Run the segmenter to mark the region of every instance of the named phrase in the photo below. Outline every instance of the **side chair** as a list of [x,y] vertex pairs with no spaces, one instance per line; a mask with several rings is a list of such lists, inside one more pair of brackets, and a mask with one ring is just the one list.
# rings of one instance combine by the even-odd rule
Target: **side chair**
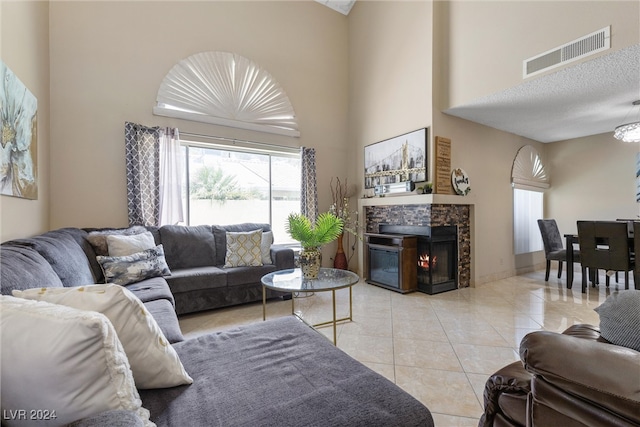
[[[609,221],[578,221],[577,225],[582,267],[582,292],[586,292],[587,281],[586,268],[593,277],[593,287],[596,283],[595,279],[598,275],[598,270],[602,269],[608,272],[624,271],[625,279],[625,289],[629,289],[629,271],[634,270],[635,263],[628,233],[628,227],[625,222]],[[606,273],[606,287],[610,285],[610,275]]]
[[566,262],[566,250],[569,249],[573,250],[574,261],[579,262],[580,260],[580,254],[578,250],[571,248],[564,249],[563,245],[563,241],[555,219],[538,219],[538,224],[542,238],[545,252],[546,264],[545,281],[549,280],[551,261],[558,261],[558,278],[562,277],[563,262]]

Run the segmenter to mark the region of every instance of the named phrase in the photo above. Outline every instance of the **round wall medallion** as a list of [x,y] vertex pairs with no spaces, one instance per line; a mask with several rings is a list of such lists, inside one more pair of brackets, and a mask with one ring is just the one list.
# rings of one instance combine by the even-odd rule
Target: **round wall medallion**
[[457,168],[452,171],[451,176],[453,188],[458,195],[466,196],[471,190],[470,185],[469,178],[465,171],[461,168]]

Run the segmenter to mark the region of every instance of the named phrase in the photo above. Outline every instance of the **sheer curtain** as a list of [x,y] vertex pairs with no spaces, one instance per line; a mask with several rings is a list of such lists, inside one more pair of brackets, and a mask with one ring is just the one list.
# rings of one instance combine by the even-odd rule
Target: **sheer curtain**
[[301,167],[302,171],[301,190],[301,214],[306,215],[313,223],[317,219],[318,211],[317,185],[316,172],[315,149],[311,148],[301,147]]
[[182,194],[183,169],[184,161],[180,144],[179,132],[177,128],[164,128],[159,131],[159,146],[160,154],[159,158],[160,214],[159,218],[160,225],[171,224],[176,224],[184,221]]
[[129,225],[158,226],[166,224],[174,224],[183,220],[181,192],[182,184],[182,158],[179,142],[179,133],[177,129],[152,127],[126,122],[125,129],[126,162],[127,184],[127,201]]

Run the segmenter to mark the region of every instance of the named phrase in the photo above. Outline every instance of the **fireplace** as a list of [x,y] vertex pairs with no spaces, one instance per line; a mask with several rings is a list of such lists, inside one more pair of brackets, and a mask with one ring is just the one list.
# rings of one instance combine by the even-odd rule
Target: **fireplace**
[[417,271],[416,267],[417,251],[417,236],[408,235],[365,233],[365,267],[366,275],[365,280],[369,283],[403,293],[415,291],[417,283]]
[[434,294],[451,290],[457,289],[458,256],[457,245],[458,238],[457,233],[457,226],[439,226],[435,227],[379,224],[379,235],[412,236],[417,237],[416,258],[411,260],[407,257],[402,261],[408,264],[413,263],[413,268],[416,272],[416,286],[419,291],[430,294]]

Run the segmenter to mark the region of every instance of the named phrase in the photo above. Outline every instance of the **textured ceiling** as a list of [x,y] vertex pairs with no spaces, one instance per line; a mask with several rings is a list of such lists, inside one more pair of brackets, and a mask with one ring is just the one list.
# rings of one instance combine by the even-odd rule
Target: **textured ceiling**
[[[640,119],[640,107],[632,107],[632,102],[640,99],[640,44],[564,68],[559,71],[526,81],[512,88],[448,109],[445,113],[538,141],[546,143],[611,132],[619,125]],[[356,0],[314,0],[347,16]]]
[[466,104],[447,109],[445,113],[545,143],[610,132],[618,125],[632,121],[638,120],[639,107],[633,108],[632,102],[640,98],[640,44],[599,57],[526,82],[501,92],[480,98]]
[[348,15],[356,0],[314,0],[332,9],[337,11],[345,15]]

